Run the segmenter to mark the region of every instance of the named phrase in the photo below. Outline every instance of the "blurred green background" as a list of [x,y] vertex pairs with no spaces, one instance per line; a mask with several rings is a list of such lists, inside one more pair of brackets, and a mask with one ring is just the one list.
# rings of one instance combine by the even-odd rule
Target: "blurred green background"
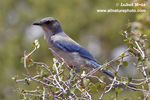
[[[55,17],[61,24],[64,30],[68,35],[87,49],[97,58],[97,60],[103,63],[110,60],[123,52],[126,48],[126,42],[123,41],[124,37],[119,34],[119,30],[123,30],[126,28],[125,24],[127,23],[128,19],[132,22],[136,21],[136,15],[139,13],[107,13],[97,12],[98,9],[133,9],[133,7],[124,7],[116,6],[116,3],[130,3],[134,1],[128,0],[95,0],[1,0],[0,3],[0,55],[1,53],[0,60],[0,100],[19,100],[20,98],[18,92],[14,92],[15,89],[25,87],[21,84],[16,84],[12,77],[19,74],[19,78],[23,78],[22,73],[26,73],[22,63],[20,63],[20,59],[23,55],[25,49],[29,53],[32,49],[32,43],[35,39],[39,39],[40,44],[40,48],[31,56],[34,60],[34,61],[38,61],[43,62],[50,66],[52,65],[52,59],[53,57],[49,49],[46,41],[44,38],[44,33],[40,27],[34,26],[32,24],[33,22],[38,21],[45,17]],[[119,94],[119,98],[133,97],[133,93],[136,96],[142,96],[142,92],[134,92],[131,90],[127,90]],[[92,95],[93,99],[97,99],[97,96],[101,95],[97,93]],[[30,72],[34,72],[35,68],[29,68]],[[107,100],[109,97],[109,93],[104,96]],[[32,83],[28,88],[35,86]],[[133,73],[133,77],[137,74]],[[115,96],[115,93],[110,94]]]

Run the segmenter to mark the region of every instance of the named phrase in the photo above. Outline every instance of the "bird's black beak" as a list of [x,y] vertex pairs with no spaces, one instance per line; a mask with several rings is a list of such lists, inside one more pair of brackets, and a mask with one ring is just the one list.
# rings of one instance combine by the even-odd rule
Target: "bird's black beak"
[[33,25],[44,25],[40,22],[34,22]]

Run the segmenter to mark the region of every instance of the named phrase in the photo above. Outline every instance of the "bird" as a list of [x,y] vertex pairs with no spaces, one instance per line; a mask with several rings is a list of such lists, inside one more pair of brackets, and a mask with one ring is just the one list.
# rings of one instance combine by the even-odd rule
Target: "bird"
[[[56,59],[58,59],[59,62],[63,62],[62,59],[66,62],[67,65],[65,66],[75,67],[76,71],[76,73],[79,72],[82,66],[85,66],[86,68],[92,70],[90,69],[101,67],[101,66],[97,60],[84,48],[68,36],[63,30],[58,20],[52,17],[46,17],[48,18],[44,18],[38,22],[34,22],[33,25],[37,25],[42,27],[42,28],[45,32],[45,39],[46,39],[49,46],[52,50],[52,53]],[[114,76],[110,71],[106,71],[106,69],[102,68],[102,72],[106,74],[112,78],[114,78]]]
[[[92,55],[92,54],[79,44],[67,35],[62,28],[62,27],[58,20],[52,17],[48,17],[44,18],[39,21],[33,23],[33,25],[41,26],[45,33],[45,38],[52,52],[52,53],[56,59],[58,59],[59,62],[61,62],[65,61],[65,66],[74,67],[76,69],[76,73],[78,73],[82,67],[83,66],[87,69],[91,70],[96,68],[101,67],[100,71],[112,78],[114,78],[114,77],[113,73],[109,71],[104,68],[101,65]],[[130,86],[129,84],[128,86]]]

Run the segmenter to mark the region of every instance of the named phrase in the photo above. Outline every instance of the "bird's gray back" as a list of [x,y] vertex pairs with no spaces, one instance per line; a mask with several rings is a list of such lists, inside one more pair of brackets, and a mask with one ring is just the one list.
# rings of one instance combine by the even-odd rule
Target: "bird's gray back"
[[61,32],[56,34],[52,36],[51,35],[51,40],[54,42],[60,40],[58,41],[63,41],[69,43],[73,45],[80,45],[72,39],[66,34],[63,32]]

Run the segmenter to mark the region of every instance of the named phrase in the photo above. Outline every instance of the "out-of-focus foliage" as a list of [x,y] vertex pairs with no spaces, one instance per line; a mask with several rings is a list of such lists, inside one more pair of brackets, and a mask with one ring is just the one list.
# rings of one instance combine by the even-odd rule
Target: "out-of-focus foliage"
[[[4,100],[8,99],[15,100],[19,99],[19,95],[12,90],[19,86],[14,83],[14,81],[11,81],[11,77],[17,74],[21,77],[21,73],[25,73],[23,66],[20,62],[20,59],[23,55],[23,51],[26,50],[27,52],[31,51],[30,47],[33,39],[28,37],[34,37],[36,34],[33,35],[33,30],[28,30],[31,28],[32,22],[39,20],[45,17],[52,16],[59,20],[64,30],[67,34],[78,42],[86,48],[89,48],[90,43],[97,43],[98,49],[100,49],[100,53],[96,56],[99,62],[103,62],[110,59],[110,53],[113,48],[124,44],[123,39],[118,33],[120,30],[124,29],[124,26],[128,19],[132,22],[137,20],[141,25],[141,31],[149,36],[150,31],[148,27],[150,22],[149,19],[149,8],[150,10],[148,3],[145,8],[140,8],[148,11],[145,13],[97,13],[96,10],[99,9],[110,9],[112,8],[123,9],[124,7],[116,7],[116,3],[129,3],[134,1],[128,0],[114,0],[112,3],[112,0],[80,0],[35,0],[1,0],[0,3],[0,55],[1,53],[0,60],[1,69],[0,76],[0,82],[1,80],[0,87],[1,91],[0,92],[0,100]],[[39,50],[35,52],[33,58],[37,61],[44,62],[49,65],[52,65],[52,57],[53,57],[48,49],[48,45],[42,36],[37,37],[42,45]],[[32,88],[35,84],[31,84],[26,88]],[[93,49],[90,48],[91,54],[96,48],[92,47]],[[124,8],[133,8],[131,7],[126,7]],[[35,69],[31,68],[31,71]],[[139,2],[138,0],[134,2]],[[150,47],[148,44],[147,47]]]

